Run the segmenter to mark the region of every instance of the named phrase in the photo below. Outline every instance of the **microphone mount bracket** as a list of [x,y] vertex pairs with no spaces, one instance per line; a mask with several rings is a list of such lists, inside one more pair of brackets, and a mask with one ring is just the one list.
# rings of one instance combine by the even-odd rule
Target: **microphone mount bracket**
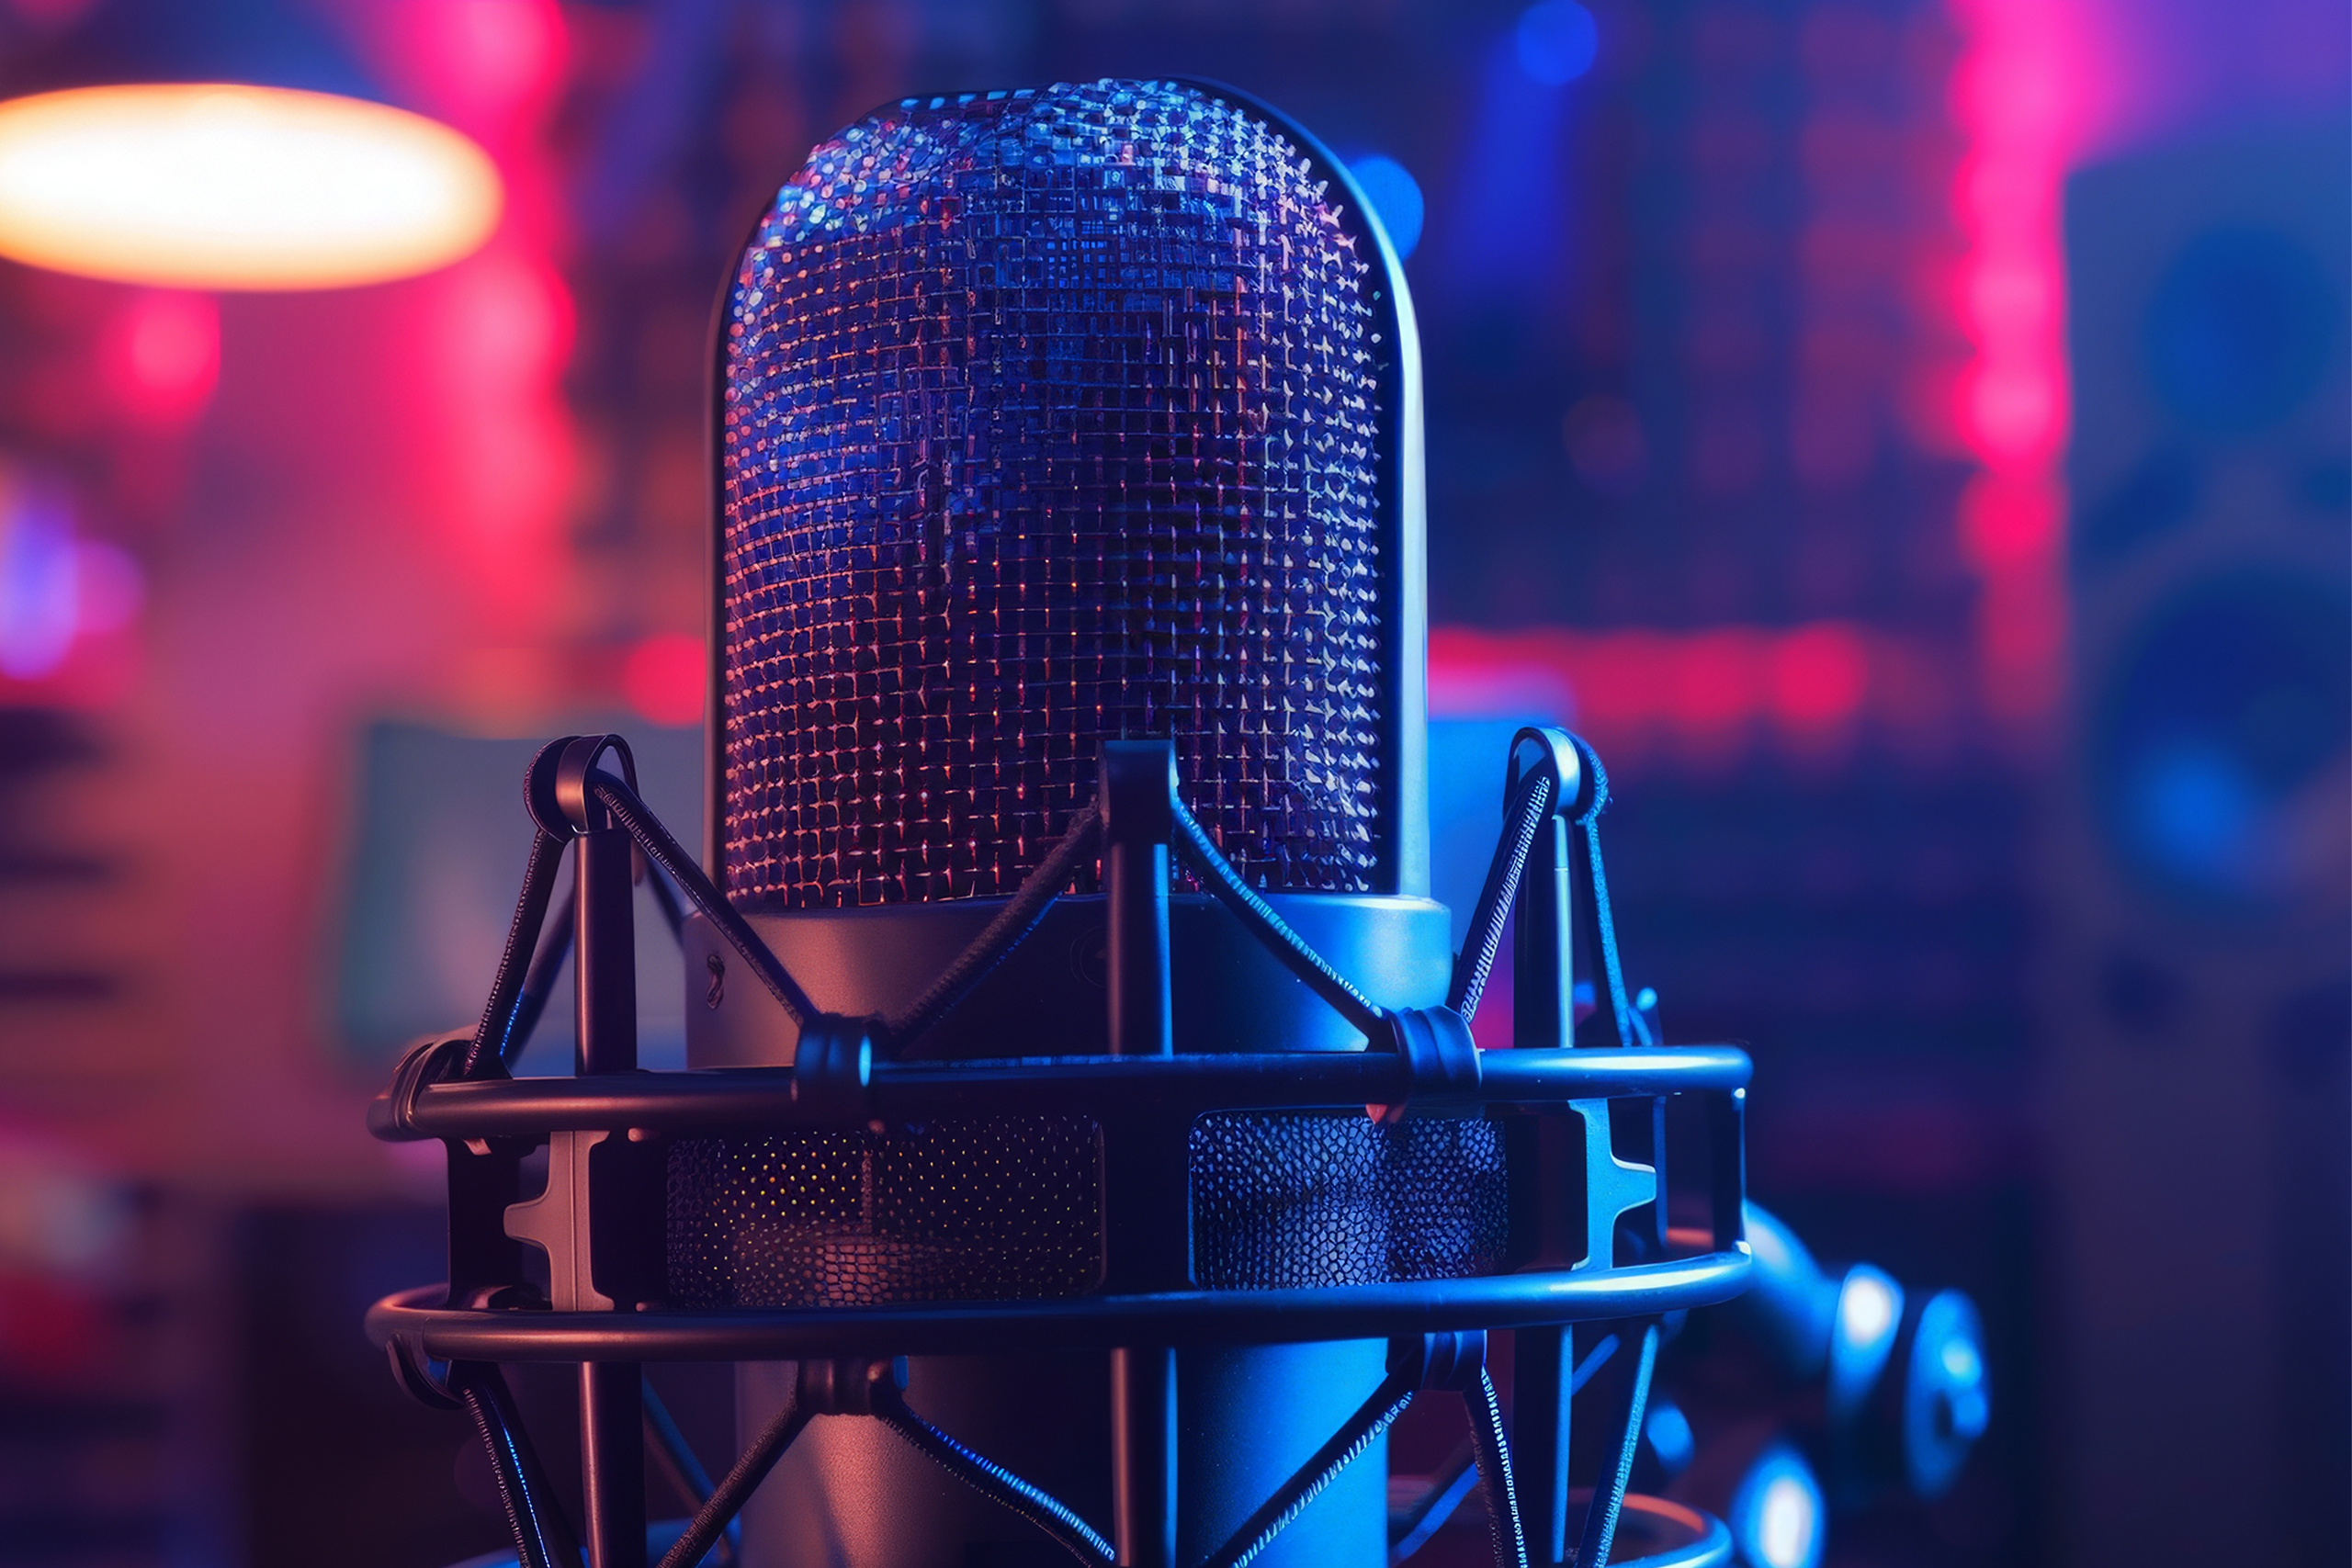
[[639,788],[632,751],[625,739],[616,733],[566,738],[543,748],[535,759],[526,778],[526,798],[533,819],[540,831],[563,839],[616,828],[610,809],[594,798],[591,776],[600,760],[609,751],[620,761],[620,778],[633,794]]
[[[642,1523],[634,1434],[638,1363],[655,1359],[800,1361],[797,1421],[820,1413],[876,1416],[965,1479],[1092,1553],[1102,1540],[1067,1510],[927,1426],[899,1398],[898,1357],[1101,1347],[1149,1370],[1178,1347],[1390,1338],[1389,1380],[1261,1513],[1270,1534],[1425,1387],[1458,1392],[1470,1409],[1498,1546],[1556,1539],[1569,1389],[1536,1377],[1576,1321],[1645,1322],[1738,1293],[1751,1268],[1743,1229],[1746,1055],[1729,1046],[1665,1046],[1623,998],[1595,820],[1608,797],[1598,757],[1566,731],[1530,729],[1515,739],[1506,781],[1505,832],[1450,990],[1455,1005],[1381,1007],[1326,962],[1242,878],[1178,795],[1173,746],[1164,739],[1107,743],[1097,793],[1011,908],[899,1023],[821,1010],[642,804],[628,748],[615,736],[567,738],[542,749],[526,784],[537,837],[501,976],[480,1030],[421,1042],[368,1113],[379,1137],[444,1140],[450,1151],[450,1285],[387,1297],[368,1316],[403,1389],[497,1425],[492,1362],[548,1360],[582,1364],[592,1488],[588,1536],[601,1568]],[[1101,1129],[1102,1273],[1093,1291],[1072,1297],[701,1309],[664,1300],[663,1156],[672,1138],[755,1132],[883,1130],[944,1117],[1086,1116]],[[1340,1287],[1204,1289],[1193,1277],[1186,1134],[1201,1115],[1358,1109],[1386,1122],[1414,1113],[1491,1117],[1504,1131],[1511,1237],[1495,1271]],[[798,1027],[791,1066],[678,1073],[636,1068],[630,883],[638,855],[665,874]],[[1099,849],[1108,919],[1109,1053],[935,1060],[892,1054],[1027,935],[1079,861]],[[1172,857],[1180,854],[1261,948],[1365,1038],[1363,1049],[1293,1052],[1173,1051],[1169,931]],[[560,851],[576,840],[582,869],[575,907],[581,959],[605,977],[583,990],[578,1076],[514,1079],[506,1070],[532,1016],[519,965],[553,970],[538,940]],[[1468,1023],[1507,910],[1517,913],[1518,1049],[1480,1050]],[[1485,1359],[1487,1330],[1517,1331],[1519,1409],[1509,1448]],[[1572,953],[1595,975],[1597,1027],[1576,1038]],[[542,1303],[521,1269],[520,1242],[547,1250],[553,1299]],[[547,1190],[522,1200],[521,1157],[549,1148]],[[515,1484],[529,1492],[527,1444],[508,1431]],[[1620,1158],[1614,1141],[1646,1124],[1645,1139]],[[1263,1539],[1237,1537],[1226,1549],[1244,1561]],[[1128,1499],[1156,1492],[1139,1471]]]
[[796,1390],[796,1414],[870,1416],[896,1410],[909,1383],[909,1369],[905,1357],[877,1359],[851,1357],[810,1359],[798,1362]]
[[1441,1006],[1429,1009],[1395,1009],[1385,1014],[1390,1034],[1385,1044],[1405,1062],[1408,1088],[1405,1100],[1389,1104],[1367,1104],[1367,1111],[1376,1122],[1401,1122],[1409,1108],[1417,1110],[1477,1109],[1481,1101],[1481,1055],[1466,1021],[1452,1009]]
[[1414,1388],[1461,1392],[1474,1386],[1485,1371],[1487,1349],[1487,1336],[1483,1329],[1396,1337],[1389,1342],[1386,1363],[1389,1373],[1407,1379]]
[[869,1105],[874,1057],[871,1021],[822,1013],[803,1026],[790,1072],[790,1099],[818,1125],[863,1126],[873,1120]]

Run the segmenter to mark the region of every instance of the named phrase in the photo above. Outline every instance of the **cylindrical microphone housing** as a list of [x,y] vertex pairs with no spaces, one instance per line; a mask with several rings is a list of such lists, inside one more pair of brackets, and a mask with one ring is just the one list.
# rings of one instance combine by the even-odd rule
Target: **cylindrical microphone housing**
[[[1170,742],[1180,800],[1279,916],[1385,1008],[1441,1003],[1451,967],[1446,911],[1430,900],[1423,754],[1425,625],[1417,336],[1396,258],[1346,172],[1299,130],[1228,89],[1170,82],[1105,82],[896,103],[819,145],[757,224],[723,304],[715,368],[716,526],[710,865],[715,881],[826,1013],[890,1019],[999,914],[1092,801],[1106,744]],[[671,1280],[695,1305],[785,1307],[1077,1296],[1102,1283],[1102,1128],[1082,1118],[1040,1116],[681,1142],[671,1156]],[[1141,1347],[1102,1355],[913,1360],[910,1398],[1097,1519],[1166,1507],[1122,1483],[1098,1435],[1115,1414],[1122,1464],[1173,1442],[1176,1557],[1204,1558],[1382,1381],[1381,1344],[1182,1349]],[[1171,1132],[1190,1177],[1191,1280],[1211,1289],[1336,1285],[1491,1272],[1505,1246],[1501,1142],[1487,1120],[1379,1122],[1320,1113],[1208,1115]],[[1048,1546],[883,1433],[818,1422],[745,1513],[746,1568],[1014,1562]],[[1084,856],[1063,899],[944,1022],[876,1052],[980,1059],[1124,1051],[1103,984],[1114,925]],[[1327,1052],[1364,1042],[1182,872],[1166,908],[1175,1051]],[[789,1065],[799,1032],[700,919],[689,925],[690,1061],[695,1067]],[[1373,1567],[1385,1557],[1378,1455],[1352,1468],[1257,1561]],[[790,1377],[747,1367],[738,1388],[747,1434],[787,1398]]]

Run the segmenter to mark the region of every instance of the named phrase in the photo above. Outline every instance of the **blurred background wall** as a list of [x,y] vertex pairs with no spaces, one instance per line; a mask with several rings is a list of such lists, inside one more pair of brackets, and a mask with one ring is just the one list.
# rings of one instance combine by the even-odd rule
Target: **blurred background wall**
[[[815,139],[899,95],[1128,73],[1225,79],[1287,107],[1352,164],[1409,261],[1429,375],[1433,665],[1442,845],[1482,863],[1510,720],[1572,722],[1611,763],[1610,870],[1634,979],[1657,987],[1670,1037],[1748,1041],[1758,1060],[1750,1181],[1820,1252],[1970,1290],[1988,1316],[1996,1416],[1962,1483],[1936,1506],[1840,1520],[1832,1563],[2345,1562],[2347,1556],[2347,664],[2346,12],[2335,0],[0,0],[0,93],[102,80],[294,78],[404,107],[462,130],[495,160],[508,199],[488,243],[427,276],[327,292],[198,292],[107,283],[0,263],[0,1563],[437,1563],[499,1544],[503,1529],[459,1424],[401,1404],[356,1325],[374,1295],[436,1275],[438,1166],[368,1142],[360,1112],[405,1039],[480,1007],[526,838],[513,784],[533,738],[600,726],[645,736],[649,795],[693,831],[706,596],[704,393],[712,300],[749,221]],[[674,1008],[679,979],[649,958],[649,1009]]]

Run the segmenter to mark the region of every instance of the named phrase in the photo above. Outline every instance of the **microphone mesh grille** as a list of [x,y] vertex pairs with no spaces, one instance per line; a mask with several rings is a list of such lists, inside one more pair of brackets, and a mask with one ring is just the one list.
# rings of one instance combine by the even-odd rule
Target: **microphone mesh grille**
[[[995,1119],[946,1118],[883,1133],[794,1131],[676,1140],[668,1153],[668,1292],[676,1304],[694,1308],[851,1306],[893,1302],[1065,1299],[1091,1292],[1099,1283],[1102,1240],[1101,1131],[1087,1118],[1040,1115]],[[1508,1174],[1500,1124],[1486,1118],[1417,1118],[1380,1124],[1361,1113],[1204,1114],[1192,1124],[1187,1146],[1194,1279],[1210,1290],[1299,1289],[1491,1275],[1504,1266],[1509,1224]]]
[[1384,874],[1384,681],[1394,633],[1384,609],[1375,409],[1385,357],[1369,259],[1296,146],[1245,111],[1180,85],[1106,82],[1027,93],[901,102],[827,141],[785,187],[740,262],[722,349],[724,855],[729,892],[741,902],[820,908],[1011,894],[1090,796],[1103,739],[1173,737],[1187,801],[1251,881],[1273,890],[1379,891]]

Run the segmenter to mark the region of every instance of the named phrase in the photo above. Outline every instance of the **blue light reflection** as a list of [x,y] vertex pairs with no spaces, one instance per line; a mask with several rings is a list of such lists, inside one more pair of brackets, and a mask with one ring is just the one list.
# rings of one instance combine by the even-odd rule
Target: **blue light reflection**
[[1400,260],[1408,258],[1417,247],[1424,226],[1425,206],[1421,188],[1412,175],[1399,161],[1382,153],[1371,153],[1348,161],[1348,167],[1378,218]]
[[1521,70],[1536,83],[1555,87],[1580,77],[1590,69],[1598,51],[1598,28],[1591,12],[1575,0],[1543,0],[1521,14],[1514,32],[1515,55]]

